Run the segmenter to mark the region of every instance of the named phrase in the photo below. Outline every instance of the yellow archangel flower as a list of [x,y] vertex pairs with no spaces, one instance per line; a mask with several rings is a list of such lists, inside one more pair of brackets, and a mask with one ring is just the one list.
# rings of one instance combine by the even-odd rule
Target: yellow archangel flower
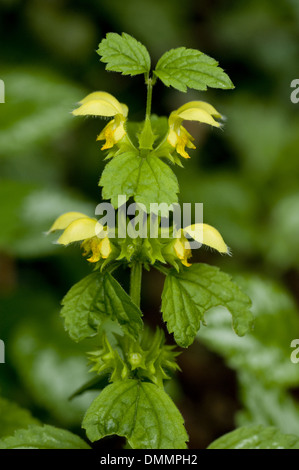
[[117,99],[110,94],[105,92],[93,92],[80,101],[80,106],[71,113],[76,116],[82,115],[84,116],[88,115],[106,117],[114,117],[104,128],[98,136],[96,140],[106,140],[105,144],[102,146],[102,150],[111,148],[125,136],[126,132],[124,126],[128,113],[128,107],[124,104],[120,103]]
[[195,147],[193,143],[194,139],[181,124],[184,120],[202,122],[217,127],[221,127],[221,124],[214,119],[214,117],[221,118],[221,114],[212,106],[206,102],[198,101],[194,101],[187,103],[171,113],[169,117],[169,132],[167,138],[168,143],[184,158],[190,158],[184,147],[195,149]]
[[230,249],[225,243],[220,233],[213,227],[207,224],[202,223],[198,223],[186,227],[181,231],[173,247],[177,256],[185,266],[192,266],[188,263],[188,259],[191,255],[191,247],[189,242],[186,237],[187,235],[192,238],[199,243],[210,247],[216,250],[222,254],[226,254],[230,255]]
[[190,258],[191,256],[191,250],[190,245],[188,241],[185,237],[183,233],[181,233],[179,238],[177,238],[173,246],[173,248],[177,257],[181,260],[182,264],[188,267],[192,265],[188,262],[188,258]]
[[81,247],[84,249],[84,255],[93,254],[88,260],[90,262],[96,262],[102,259],[107,259],[112,250],[106,229],[95,219],[91,218],[80,212],[69,212],[58,217],[50,229],[49,233],[58,230],[64,230],[57,242],[58,244],[67,245],[74,242],[82,241]]

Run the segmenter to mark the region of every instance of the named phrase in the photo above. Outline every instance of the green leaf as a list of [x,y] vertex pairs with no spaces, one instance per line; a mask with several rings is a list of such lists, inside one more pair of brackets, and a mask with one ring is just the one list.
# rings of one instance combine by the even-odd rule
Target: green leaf
[[234,86],[227,74],[218,66],[218,62],[212,58],[195,49],[188,49],[183,47],[172,49],[164,54],[158,61],[154,74],[161,79],[166,86],[171,86],[183,92],[187,92],[187,87],[198,90],[206,90],[208,86],[214,88],[230,89],[235,87]]
[[[150,210],[150,204],[154,203],[158,204],[165,203],[168,205],[174,204],[178,201],[177,194],[179,190],[178,182],[176,176],[168,165],[155,156],[150,154],[145,157],[141,157],[137,154],[132,152],[126,152],[113,158],[106,166],[102,174],[99,185],[103,187],[102,195],[104,199],[111,199],[112,204],[116,209],[118,206],[118,195],[125,195],[127,199],[134,197],[135,202],[144,204],[148,213]],[[162,216],[168,216],[168,211],[164,208],[161,212]]]
[[20,428],[23,428],[30,424],[39,424],[38,420],[32,417],[31,413],[27,410],[20,407],[17,404],[0,397],[0,437],[1,437],[13,434],[14,431]]
[[279,430],[274,427],[264,427],[260,425],[256,426],[242,427],[221,437],[212,443],[207,449],[299,449],[299,437],[291,434],[282,434]]
[[94,272],[81,280],[71,288],[62,301],[63,307],[61,313],[65,321],[65,327],[73,340],[80,341],[88,337],[94,336],[98,332],[98,328],[107,317],[117,321],[120,325],[125,333],[136,339],[143,326],[141,318],[142,315],[140,310],[133,302],[117,281],[108,273]]
[[106,70],[120,72],[124,75],[130,75],[132,76],[145,73],[149,73],[151,64],[150,56],[145,46],[143,45],[127,33],[122,33],[122,35],[115,33],[108,33],[105,39],[103,39],[99,45],[97,52],[101,57],[101,61],[107,64],[106,66]]
[[126,437],[132,448],[149,449],[185,449],[188,438],[184,426],[182,416],[168,395],[159,387],[151,383],[128,379],[114,383],[105,388],[94,401],[88,410],[83,421],[83,427],[86,431],[89,439],[93,442],[106,436],[115,434]]
[[211,308],[217,306],[221,305],[225,307],[230,311],[233,321],[233,327],[237,335],[242,336],[252,327],[252,315],[249,309],[251,304],[250,300],[246,294],[232,281],[229,275],[220,271],[217,267],[204,264],[193,264],[191,267],[185,268],[179,273],[172,268],[166,278],[162,296],[162,309],[164,321],[167,322],[168,332],[174,333],[174,337],[178,345],[185,347],[189,346],[193,341],[200,327],[200,322],[204,322],[204,313]]
[[89,445],[79,437],[72,433],[66,430],[60,429],[47,425],[42,426],[32,425],[25,429],[17,430],[13,436],[10,436],[0,440],[0,449],[90,449]]
[[225,358],[229,366],[235,370],[248,372],[269,386],[295,387],[299,385],[299,366],[291,362],[290,357],[292,350],[290,346],[292,339],[299,337],[299,320],[297,308],[292,298],[287,290],[276,282],[257,275],[247,275],[238,278],[238,282],[252,301],[252,310],[254,317],[254,329],[244,339],[237,338],[233,333],[230,326],[230,315],[220,307],[210,312],[209,317],[209,327],[202,330],[198,338],[202,342],[208,347]]

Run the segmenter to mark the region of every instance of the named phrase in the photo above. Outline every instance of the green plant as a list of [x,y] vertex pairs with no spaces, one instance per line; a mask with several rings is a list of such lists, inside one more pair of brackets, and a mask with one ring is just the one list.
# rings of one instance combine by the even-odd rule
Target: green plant
[[[235,332],[241,336],[251,329],[252,321],[249,298],[227,275],[215,267],[205,264],[190,264],[191,249],[190,240],[206,245],[222,253],[229,254],[229,249],[216,229],[206,224],[198,223],[177,229],[173,213],[178,202],[179,184],[170,164],[182,165],[181,160],[189,158],[186,148],[195,148],[192,137],[181,124],[185,120],[201,122],[220,127],[221,114],[212,106],[202,101],[194,101],[187,103],[171,113],[168,119],[151,115],[152,89],[157,80],[184,92],[189,88],[203,91],[210,87],[226,89],[233,88],[233,84],[215,60],[196,50],[183,48],[170,50],[161,57],[152,75],[150,57],[145,47],[128,34],[109,33],[99,46],[98,52],[107,69],[129,75],[144,74],[147,91],[145,119],[139,123],[131,123],[127,120],[128,108],[107,92],[94,92],[82,100],[73,115],[91,115],[112,118],[96,139],[105,141],[102,150],[109,150],[106,157],[109,161],[103,172],[99,183],[103,198],[110,201],[116,212],[116,223],[109,223],[104,217],[98,221],[79,212],[68,212],[57,219],[49,231],[64,230],[57,242],[64,245],[79,241],[89,262],[94,264],[94,271],[71,288],[63,300],[62,314],[66,329],[73,340],[78,341],[97,335],[99,345],[97,350],[87,353],[96,377],[79,392],[95,386],[102,390],[87,411],[82,424],[91,442],[113,434],[126,437],[129,445],[134,448],[185,448],[188,437],[180,413],[164,389],[164,384],[179,367],[176,362],[177,349],[166,344],[164,332],[158,328],[155,333],[144,327],[140,307],[142,269],[155,268],[165,275],[161,311],[169,333],[173,333],[178,346],[186,348],[193,342],[208,309],[221,305],[231,312]],[[126,293],[113,275],[120,266],[130,268],[130,293]],[[131,198],[136,202],[134,219],[123,212]],[[165,235],[165,223],[165,218],[170,225],[170,231]],[[155,237],[147,230],[154,227]]]
[[[183,348],[193,343],[208,308],[219,305],[225,305],[232,313],[234,330],[241,336],[251,327],[248,298],[228,276],[215,267],[202,264],[190,264],[192,238],[198,245],[205,244],[223,254],[229,254],[229,249],[216,229],[200,222],[178,228],[177,216],[179,187],[173,168],[189,157],[186,149],[194,147],[193,138],[182,125],[184,120],[203,122],[219,128],[222,116],[213,106],[199,100],[187,103],[171,113],[169,119],[151,114],[152,90],[157,80],[184,92],[189,88],[204,91],[208,86],[226,89],[234,86],[215,60],[196,50],[180,48],[165,52],[151,74],[151,61],[146,48],[130,36],[110,33],[101,43],[98,51],[107,69],[130,75],[144,75],[147,88],[147,100],[144,122],[128,121],[128,108],[107,92],[90,93],[72,114],[112,117],[99,135],[97,140],[105,140],[102,150],[107,150],[108,163],[100,180],[103,198],[110,201],[117,214],[116,225],[86,216],[81,212],[68,212],[57,219],[50,231],[63,230],[58,242],[64,245],[81,240],[84,252],[95,271],[74,286],[64,298],[62,314],[71,339],[79,341],[93,337],[98,347],[87,354],[94,377],[73,394],[78,397],[88,390],[102,390],[87,412],[83,423],[91,442],[109,434],[124,435],[132,447],[182,448],[186,446],[187,436],[181,415],[164,389],[164,384],[179,368],[176,361],[178,349],[166,343],[165,335],[160,327],[154,332],[144,328],[140,306],[142,270],[154,268],[166,276],[162,299],[163,318],[178,345]],[[42,140],[60,128],[67,115],[57,110],[57,103],[68,106],[80,92],[51,75],[20,70],[9,74],[10,91],[24,105],[24,113],[16,113],[13,105],[10,109],[8,127],[1,143],[2,151],[17,155],[26,148],[28,153]],[[67,407],[62,399],[65,391],[61,386],[56,395],[45,397],[43,392],[50,384],[49,364],[56,375],[60,357],[50,351],[60,343],[55,326],[48,322],[40,330],[33,320],[26,317],[26,324],[16,331],[10,356],[18,365],[20,374],[41,407],[46,406],[58,421],[71,425],[75,423],[73,402]],[[46,219],[39,219],[50,194],[29,197],[35,186],[7,181],[1,187],[2,196],[11,203],[5,206],[3,217],[9,215],[2,243],[12,245],[18,253],[40,251],[39,243],[32,241],[36,226],[31,227],[32,218],[44,227]],[[54,446],[86,447],[85,443],[65,431],[42,425],[26,411],[1,398],[3,447],[43,447]],[[62,338],[63,347],[70,348],[72,358],[66,356],[61,370],[83,381],[84,374],[79,347],[66,345]],[[114,276],[117,268],[130,269],[131,275],[129,295],[120,285]],[[14,133],[16,115],[28,125],[15,126],[22,132],[21,147],[8,136]],[[30,245],[19,237],[20,228],[18,216],[25,197],[28,205],[21,223]],[[137,205],[138,217],[125,216],[123,210],[133,199]],[[53,342],[44,332],[53,327]],[[39,353],[37,368],[33,366],[37,349]],[[41,301],[49,310],[48,298]],[[165,219],[170,224],[170,230],[166,232]],[[38,216],[35,203],[41,202]],[[79,210],[85,212],[85,205],[80,204]],[[28,340],[31,334],[35,334],[35,341]],[[26,98],[22,93],[26,83]],[[27,342],[26,357],[23,346]],[[52,199],[58,192],[52,191]]]

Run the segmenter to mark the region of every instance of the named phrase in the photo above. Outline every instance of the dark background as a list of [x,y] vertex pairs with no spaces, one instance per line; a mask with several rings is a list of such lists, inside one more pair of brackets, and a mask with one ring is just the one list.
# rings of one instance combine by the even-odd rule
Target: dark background
[[[299,199],[298,182],[299,106],[290,101],[290,82],[299,76],[299,3],[295,0],[210,1],[142,0],[44,0],[0,0],[0,77],[6,85],[6,104],[0,104],[0,336],[6,344],[6,364],[0,364],[0,390],[2,395],[31,410],[35,417],[42,421],[79,432],[83,414],[95,393],[90,392],[70,402],[67,397],[88,378],[84,351],[93,347],[91,343],[76,345],[69,340],[59,317],[60,300],[72,284],[90,272],[90,266],[80,255],[78,247],[64,249],[53,244],[54,238],[44,236],[55,218],[63,212],[77,210],[93,215],[95,205],[101,201],[101,192],[97,184],[104,165],[102,152],[95,139],[104,124],[100,119],[74,119],[69,113],[85,95],[96,90],[107,90],[129,106],[129,119],[143,120],[146,95],[142,77],[131,78],[106,72],[95,51],[99,42],[110,31],[130,33],[146,45],[155,63],[166,49],[183,46],[196,48],[217,59],[236,85],[234,90],[180,93],[159,83],[154,87],[153,112],[165,116],[185,102],[198,99],[208,101],[228,118],[223,131],[198,124],[186,126],[195,137],[197,147],[183,169],[174,168],[180,182],[182,202],[204,202],[204,220],[219,229],[233,253],[233,258],[222,257],[203,248],[195,253],[193,259],[221,266],[225,271],[238,276],[251,296],[258,319],[254,334],[235,343],[230,326],[215,322],[200,331],[198,340],[178,359],[183,372],[167,387],[185,417],[191,448],[203,448],[218,436],[235,428],[236,424],[257,423],[277,425],[283,432],[299,433],[299,415],[296,398],[299,381],[299,366],[290,362],[290,340],[298,337]],[[160,298],[164,279],[154,270],[144,275],[142,306],[147,320],[151,325],[160,324]],[[126,274],[119,272],[119,280],[124,283]]]

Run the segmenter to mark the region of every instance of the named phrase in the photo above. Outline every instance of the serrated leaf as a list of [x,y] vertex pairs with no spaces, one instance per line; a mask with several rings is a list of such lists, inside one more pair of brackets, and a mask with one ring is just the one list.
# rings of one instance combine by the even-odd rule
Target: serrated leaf
[[15,403],[8,400],[4,398],[0,397],[0,437],[11,435],[14,431],[20,428],[23,428],[30,424],[39,424],[38,420],[32,417],[31,413],[27,410],[22,408]]
[[143,326],[141,310],[134,304],[129,296],[111,274],[107,273],[94,272],[83,279],[73,286],[64,298],[62,302],[63,306],[61,313],[65,321],[65,327],[73,340],[80,341],[88,337],[94,336],[102,322],[109,317],[113,320],[117,321],[125,333],[136,339]]
[[[137,154],[133,152],[127,152],[112,159],[106,166],[102,174],[99,185],[103,187],[102,193],[103,199],[111,199],[112,204],[116,209],[118,206],[118,195],[125,195],[127,199],[134,197],[135,202],[144,204],[148,213],[150,210],[150,204],[154,203],[158,204],[165,203],[168,205],[174,204],[178,201],[177,194],[179,190],[177,178],[170,167],[165,163],[155,156],[149,154],[147,157],[141,157]],[[161,216],[167,216],[169,212],[164,209]]]
[[108,33],[105,39],[103,39],[99,45],[97,52],[101,57],[101,61],[107,64],[106,66],[106,70],[120,72],[124,75],[130,75],[132,76],[145,73],[149,73],[151,64],[150,56],[145,46],[127,33],[122,33],[122,35],[115,33]]
[[88,438],[93,442],[107,436],[116,434],[127,438],[128,442],[132,448],[147,449],[186,449],[187,434],[184,427],[182,416],[168,395],[159,387],[151,383],[129,379],[114,383],[105,388],[90,406],[84,418],[82,426],[86,430]]
[[264,427],[260,425],[256,426],[242,427],[221,437],[212,443],[207,449],[299,449],[299,437],[291,434],[282,434],[279,430],[274,427]]
[[166,86],[171,86],[183,92],[187,92],[187,87],[198,90],[206,90],[208,86],[214,88],[230,89],[235,87],[234,86],[227,74],[218,66],[218,62],[214,59],[195,49],[188,49],[184,47],[180,47],[166,52],[158,61],[154,74],[161,79]]
[[0,449],[90,449],[89,445],[79,437],[69,431],[57,428],[47,425],[42,426],[32,425],[25,429],[20,429],[15,432],[13,436],[10,436],[0,440]]
[[212,266],[205,264],[193,264],[192,266],[185,268],[179,273],[172,268],[166,278],[162,296],[162,305],[163,319],[167,324],[168,332],[174,333],[174,337],[178,345],[182,347],[187,347],[192,343],[200,327],[200,323],[204,321],[204,313],[213,307],[221,305],[227,308],[232,315],[233,327],[237,335],[242,336],[252,327],[252,315],[249,309],[251,304],[250,300],[246,294],[232,281],[229,275],[220,271],[218,267]]

